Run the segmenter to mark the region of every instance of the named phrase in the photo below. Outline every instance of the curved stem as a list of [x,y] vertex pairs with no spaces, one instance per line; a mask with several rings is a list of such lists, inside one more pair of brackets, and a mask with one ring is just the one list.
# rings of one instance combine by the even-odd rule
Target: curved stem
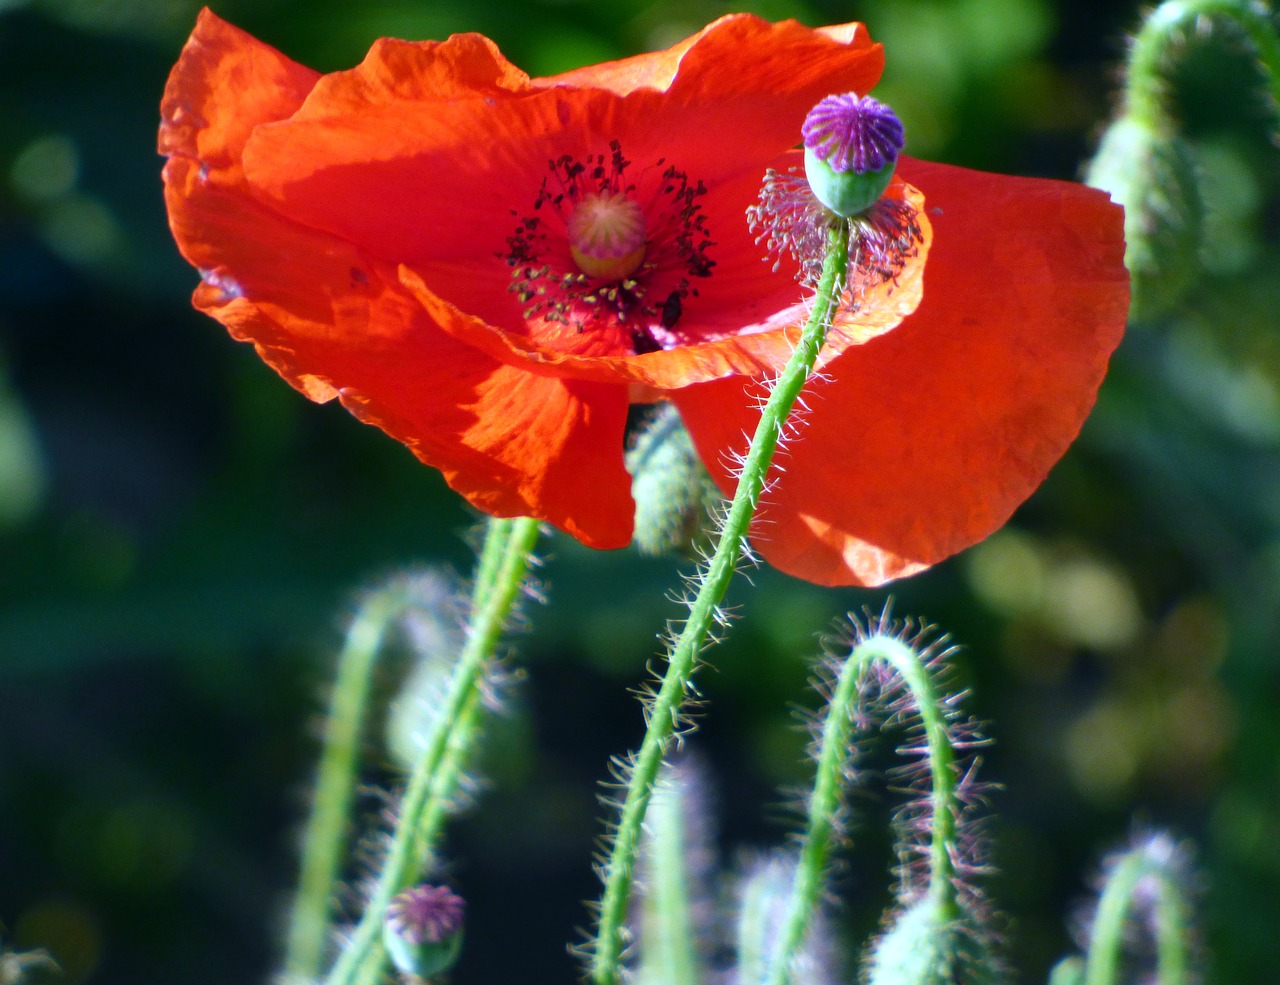
[[1201,18],[1218,17],[1229,19],[1247,36],[1263,69],[1268,74],[1269,92],[1273,108],[1280,111],[1280,39],[1265,7],[1242,0],[1166,0],[1146,19],[1134,40],[1128,63],[1125,96],[1125,113],[1150,128],[1158,129],[1168,121],[1165,80],[1169,52],[1184,31],[1194,28]]
[[475,739],[480,716],[482,686],[499,639],[523,583],[540,525],[533,519],[491,520],[475,587],[473,612],[467,639],[451,679],[448,697],[435,729],[429,736],[401,803],[398,822],[379,880],[356,929],[327,980],[328,985],[370,985],[381,981],[385,960],[380,939],[387,906],[394,896],[418,878],[440,834],[450,798],[456,790],[465,758]]
[[933,680],[919,653],[894,636],[876,634],[859,642],[841,668],[823,725],[815,785],[808,812],[808,827],[803,838],[790,899],[776,952],[771,956],[769,985],[788,985],[792,964],[800,951],[813,918],[819,907],[830,855],[835,839],[835,822],[848,772],[853,715],[861,699],[860,683],[868,667],[878,661],[888,664],[904,683],[917,708],[925,732],[931,775],[931,799],[932,803],[929,894],[937,904],[943,920],[958,915],[953,849],[956,838],[956,783],[953,751],[946,717]]
[[1180,895],[1180,885],[1170,870],[1166,846],[1153,851],[1154,841],[1130,851],[1116,862],[1108,877],[1094,918],[1086,960],[1084,985],[1117,985],[1122,955],[1125,944],[1125,928],[1136,893],[1154,891],[1154,928],[1157,956],[1157,982],[1161,985],[1186,985],[1188,978],[1188,923],[1186,906]]
[[646,732],[630,773],[628,787],[604,875],[605,884],[589,977],[598,985],[615,985],[619,981],[624,923],[641,827],[661,762],[681,718],[681,710],[708,633],[719,616],[719,608],[740,559],[750,525],[784,423],[814,365],[842,291],[848,263],[848,224],[839,222],[832,228],[812,314],[795,350],[769,396],[756,429],[714,553],[702,577],[700,588],[680,635],[669,650],[666,673],[648,711]]

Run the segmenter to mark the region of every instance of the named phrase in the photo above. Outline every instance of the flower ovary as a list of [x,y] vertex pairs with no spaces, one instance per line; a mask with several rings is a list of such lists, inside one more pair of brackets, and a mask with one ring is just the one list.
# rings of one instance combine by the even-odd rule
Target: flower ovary
[[575,205],[567,224],[571,253],[576,264],[588,276],[604,280],[621,281],[639,268],[644,259],[646,226],[643,212],[639,204],[622,192],[606,191],[586,195]]

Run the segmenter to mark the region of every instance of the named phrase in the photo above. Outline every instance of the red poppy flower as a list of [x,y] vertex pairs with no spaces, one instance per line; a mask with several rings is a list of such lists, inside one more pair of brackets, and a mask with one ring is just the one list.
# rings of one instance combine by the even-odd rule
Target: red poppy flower
[[[880,75],[883,54],[859,24],[819,29],[730,15],[670,49],[546,78],[528,78],[478,34],[425,43],[379,40],[358,68],[321,77],[204,11],[166,86],[159,139],[171,225],[184,256],[203,273],[193,300],[312,400],[338,399],[353,413],[401,441],[483,512],[544,518],[594,547],[621,547],[631,540],[633,507],[622,451],[629,403],[664,398],[675,401],[707,465],[727,492],[734,486],[729,464],[754,423],[761,382],[785,362],[807,309],[790,260],[773,273],[744,218],[767,169],[794,165],[802,120],[814,104],[832,92],[869,91]],[[1120,211],[1098,192],[1070,184],[999,177],[904,159],[890,192],[917,207],[924,241],[916,259],[836,324],[800,439],[787,447],[755,532],[756,548],[777,567],[817,582],[873,584],[927,567],[995,530],[1034,488],[1079,430],[1122,330],[1127,304]]]

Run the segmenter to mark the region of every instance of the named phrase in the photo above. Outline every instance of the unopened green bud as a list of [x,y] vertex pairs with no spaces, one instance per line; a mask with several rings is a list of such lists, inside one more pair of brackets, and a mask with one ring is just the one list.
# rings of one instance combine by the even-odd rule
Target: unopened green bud
[[449,969],[455,962],[460,952],[463,937],[462,928],[465,905],[463,900],[446,887],[422,884],[404,891],[393,898],[387,908],[383,938],[389,956],[400,972],[420,978],[429,978]]
[[1131,316],[1138,321],[1154,319],[1171,311],[1197,276],[1204,214],[1191,148],[1170,128],[1148,124],[1124,115],[1108,128],[1086,175],[1087,184],[1108,191],[1114,200],[1125,207],[1126,263],[1131,279]]
[[985,985],[997,980],[991,958],[975,925],[967,918],[944,915],[943,907],[931,897],[924,897],[899,914],[873,948],[866,980],[869,985]]
[[666,402],[659,404],[636,432],[626,456],[626,464],[633,477],[632,492],[636,505],[634,543],[642,553],[652,555],[693,553],[696,545],[705,540],[710,529],[712,512],[722,497],[698,455],[675,406]]

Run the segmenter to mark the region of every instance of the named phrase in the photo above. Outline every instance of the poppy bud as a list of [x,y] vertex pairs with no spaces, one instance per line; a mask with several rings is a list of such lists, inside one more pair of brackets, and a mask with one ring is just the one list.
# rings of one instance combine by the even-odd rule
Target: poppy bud
[[826,97],[810,111],[802,128],[806,177],[815,195],[828,209],[845,218],[856,216],[874,204],[885,191],[893,175],[897,159],[905,141],[902,123],[890,107],[870,97],[848,93]]
[[1191,147],[1168,128],[1146,123],[1124,115],[1109,126],[1085,177],[1088,185],[1108,191],[1114,200],[1125,207],[1126,265],[1131,277],[1131,316],[1138,321],[1166,314],[1178,301],[1197,275],[1203,220],[1203,210]]
[[634,544],[644,555],[688,553],[707,535],[713,509],[721,500],[721,496],[696,450],[675,406],[663,401],[650,415],[635,433],[625,462],[633,477],[632,492],[636,505]]
[[925,896],[899,914],[871,951],[866,979],[869,985],[953,985],[959,981],[967,985],[984,985],[997,979],[991,959],[977,929],[967,917],[950,915],[932,896]]
[[428,979],[450,968],[457,959],[462,943],[462,927],[465,905],[464,900],[446,887],[422,884],[403,891],[393,898],[387,908],[383,938],[390,959],[402,973]]

